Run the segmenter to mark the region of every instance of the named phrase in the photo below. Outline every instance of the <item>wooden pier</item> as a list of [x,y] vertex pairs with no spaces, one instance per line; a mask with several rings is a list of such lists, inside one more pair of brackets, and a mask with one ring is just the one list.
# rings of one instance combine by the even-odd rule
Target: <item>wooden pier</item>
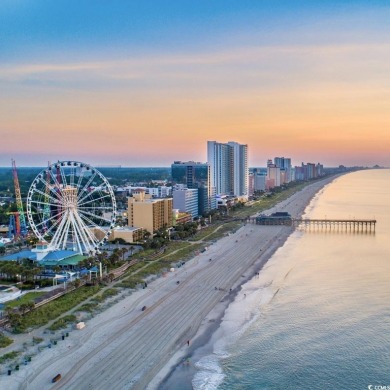
[[257,224],[268,226],[276,225],[291,226],[295,228],[299,228],[305,230],[339,231],[350,232],[375,232],[376,220],[374,219],[310,219],[306,218],[296,219],[290,217],[282,216],[275,217],[273,216],[263,216],[259,217],[251,217],[246,221]]
[[305,229],[327,230],[334,231],[364,232],[375,232],[376,220],[362,219],[356,220],[358,219],[291,219],[291,224],[293,227],[297,227]]

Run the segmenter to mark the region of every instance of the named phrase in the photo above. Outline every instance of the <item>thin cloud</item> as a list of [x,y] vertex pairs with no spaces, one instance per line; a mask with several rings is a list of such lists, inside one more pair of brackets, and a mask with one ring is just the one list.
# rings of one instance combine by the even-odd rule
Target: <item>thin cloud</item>
[[390,44],[385,43],[381,44],[350,44],[328,45],[253,46],[241,48],[234,48],[230,50],[222,50],[218,52],[205,52],[186,54],[180,54],[138,57],[130,60],[126,59],[86,62],[29,64],[0,66],[1,78],[17,80],[26,77],[45,75],[71,75],[84,74],[90,72],[116,79],[135,79],[140,78],[151,71],[164,73],[170,70],[181,69],[188,67],[198,67],[218,65],[241,65],[274,61],[280,58],[303,58],[312,56],[333,59],[338,57],[353,56],[360,56],[365,53],[369,53],[386,57],[390,50]]

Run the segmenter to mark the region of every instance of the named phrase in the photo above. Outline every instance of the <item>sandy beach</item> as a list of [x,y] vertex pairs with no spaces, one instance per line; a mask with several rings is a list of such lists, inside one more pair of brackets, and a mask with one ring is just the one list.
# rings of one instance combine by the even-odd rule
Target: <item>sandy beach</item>
[[[88,321],[84,329],[72,331],[69,337],[51,349],[46,349],[34,358],[32,362],[10,376],[0,375],[0,388],[17,389],[156,389],[173,368],[186,356],[210,335],[240,286],[258,272],[275,251],[283,244],[292,231],[291,227],[275,226],[259,226],[248,223],[236,232],[219,240],[208,247],[206,251],[190,260],[181,268],[148,284],[147,289],[137,291]],[[332,181],[333,177],[312,184],[266,212],[287,211],[294,217],[300,217],[315,194],[325,185]],[[60,372],[62,379],[56,384],[51,384],[51,379]]]

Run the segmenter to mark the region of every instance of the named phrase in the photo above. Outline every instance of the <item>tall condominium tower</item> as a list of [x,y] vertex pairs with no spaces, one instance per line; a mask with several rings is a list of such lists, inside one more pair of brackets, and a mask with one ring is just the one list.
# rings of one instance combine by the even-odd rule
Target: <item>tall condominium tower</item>
[[274,160],[275,165],[280,168],[284,169],[291,168],[291,158],[279,157],[275,157]]
[[248,196],[248,149],[247,145],[243,145],[236,142],[220,143],[213,141],[208,141],[207,146],[208,163],[210,164],[211,186],[216,187],[217,194],[223,195]]
[[281,176],[281,184],[287,183],[291,181],[293,179],[292,177],[292,173],[291,158],[279,157],[275,157],[274,159],[274,163],[276,167],[280,168]]
[[171,166],[172,178],[173,184],[184,184],[190,189],[198,189],[199,214],[205,213],[217,207],[215,189],[211,185],[210,164],[191,161],[186,162],[176,161]]

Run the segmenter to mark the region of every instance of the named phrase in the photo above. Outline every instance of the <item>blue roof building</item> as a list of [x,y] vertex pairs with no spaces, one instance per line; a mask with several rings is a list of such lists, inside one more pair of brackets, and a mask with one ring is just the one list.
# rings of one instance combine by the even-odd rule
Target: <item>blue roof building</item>
[[45,266],[57,266],[55,265],[64,266],[73,266],[78,264],[83,259],[87,258],[87,256],[83,256],[76,252],[70,250],[66,250],[48,251],[46,255],[42,259],[38,261],[37,258],[37,252],[30,250],[24,250],[19,252],[7,255],[0,257],[0,261],[20,261],[24,259],[28,259],[32,261],[37,261],[40,265]]

